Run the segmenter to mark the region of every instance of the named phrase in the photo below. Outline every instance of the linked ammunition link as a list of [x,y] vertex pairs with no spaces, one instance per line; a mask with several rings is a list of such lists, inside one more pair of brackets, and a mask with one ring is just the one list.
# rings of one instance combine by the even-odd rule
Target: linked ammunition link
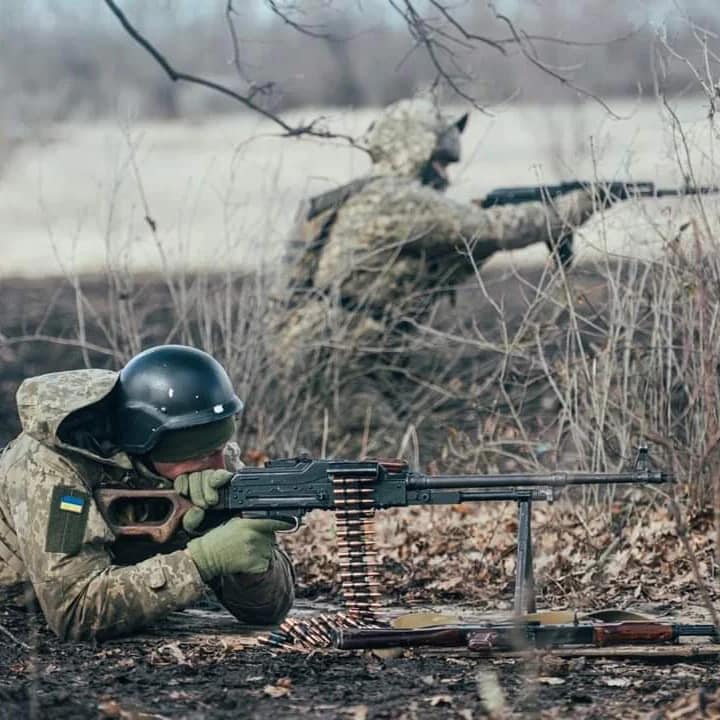
[[333,485],[338,550],[341,568],[340,577],[343,596],[349,617],[361,623],[371,625],[377,623],[380,609],[380,587],[375,539],[375,513],[373,499],[373,477],[355,476],[357,477],[333,477]]
[[332,646],[335,633],[338,629],[383,627],[381,619],[379,564],[375,542],[375,511],[373,505],[373,477],[333,477],[333,486],[338,554],[341,571],[339,575],[345,611],[334,614],[323,614],[303,619],[291,618],[282,623],[278,630],[258,639],[261,644],[273,647],[308,651]]

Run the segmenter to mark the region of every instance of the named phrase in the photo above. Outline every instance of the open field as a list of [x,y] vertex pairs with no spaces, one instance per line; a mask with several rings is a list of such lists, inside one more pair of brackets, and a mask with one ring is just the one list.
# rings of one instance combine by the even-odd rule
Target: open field
[[[278,258],[300,200],[364,173],[370,165],[365,154],[340,141],[292,140],[273,136],[275,128],[252,117],[237,115],[187,122],[107,122],[88,125],[58,125],[22,139],[0,167],[0,277],[101,271],[109,265],[144,270],[218,268],[257,266]],[[657,102],[611,103],[622,119],[614,119],[595,104],[547,107],[515,105],[493,109],[493,116],[474,111],[465,134],[463,163],[452,169],[451,196],[463,201],[480,196],[495,187],[582,178],[650,180],[672,187],[681,184],[686,158],[666,112]],[[626,203],[586,225],[577,244],[582,257],[612,253],[642,255],[662,252],[661,233],[670,234],[694,212],[692,200]],[[709,182],[715,177],[713,147],[702,99],[681,102],[676,111],[688,138],[697,182]],[[324,116],[332,130],[358,136],[369,126],[377,111],[328,109],[297,112],[294,119]],[[492,264],[544,260],[545,248],[537,246],[492,260]],[[158,225],[154,236],[144,218],[146,214]]]

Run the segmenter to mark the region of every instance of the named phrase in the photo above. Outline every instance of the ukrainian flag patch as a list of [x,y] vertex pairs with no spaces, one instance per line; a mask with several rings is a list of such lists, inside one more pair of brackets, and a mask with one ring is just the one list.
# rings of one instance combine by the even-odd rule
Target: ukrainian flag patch
[[53,490],[50,503],[45,550],[53,553],[76,554],[82,546],[87,524],[89,504],[89,495],[73,487],[65,486],[56,486]]
[[60,510],[80,514],[84,506],[85,502],[83,498],[66,495],[61,497],[60,504]]

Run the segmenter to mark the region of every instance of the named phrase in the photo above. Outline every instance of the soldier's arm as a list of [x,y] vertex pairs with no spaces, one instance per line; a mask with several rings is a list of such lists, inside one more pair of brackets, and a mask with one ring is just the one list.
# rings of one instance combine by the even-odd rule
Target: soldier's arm
[[377,218],[397,236],[404,236],[411,242],[432,255],[441,255],[467,247],[471,248],[475,260],[480,262],[497,251],[519,249],[538,242],[545,242],[552,246],[558,239],[586,221],[593,212],[592,202],[587,193],[580,191],[557,198],[553,203],[530,202],[519,205],[482,209],[474,205],[456,202],[428,188],[415,186],[411,189],[400,189],[397,193],[389,192],[378,203]]
[[108,547],[113,537],[74,465],[39,443],[32,459],[12,472],[23,474],[13,484],[16,492],[23,482],[25,493],[14,492],[13,513],[21,554],[38,599],[50,627],[60,638],[82,640],[107,638],[124,634],[191,603],[201,597],[206,587],[190,555],[184,550],[156,556],[134,565],[114,566]]
[[[209,583],[220,601],[240,622],[249,625],[272,625],[281,623],[294,603],[294,589],[295,577],[291,561],[283,550],[276,548],[269,569],[265,574],[239,574],[223,576]],[[234,442],[228,442],[224,449],[224,459],[226,470],[235,471],[244,467],[239,446]]]
[[242,623],[248,625],[263,626],[279,624],[285,617],[294,603],[294,586],[295,578],[290,558],[278,547],[274,552],[269,569],[263,574],[239,574],[223,576],[210,583],[221,603]]

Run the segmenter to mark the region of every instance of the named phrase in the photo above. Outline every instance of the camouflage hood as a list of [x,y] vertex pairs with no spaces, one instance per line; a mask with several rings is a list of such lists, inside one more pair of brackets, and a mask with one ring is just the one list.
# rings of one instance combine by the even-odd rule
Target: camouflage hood
[[75,412],[93,405],[107,397],[117,382],[119,373],[112,371],[93,369],[51,373],[26,379],[21,385],[16,395],[17,407],[23,431],[44,444],[55,447],[73,450],[100,462],[127,467],[131,464],[125,454],[121,453],[108,458],[64,442],[58,436],[59,426]]
[[443,133],[454,124],[453,120],[443,115],[434,100],[429,97],[402,100],[387,107],[378,119],[371,126],[366,135],[367,147],[373,162],[372,175],[401,176],[411,178],[418,178],[431,158]]

